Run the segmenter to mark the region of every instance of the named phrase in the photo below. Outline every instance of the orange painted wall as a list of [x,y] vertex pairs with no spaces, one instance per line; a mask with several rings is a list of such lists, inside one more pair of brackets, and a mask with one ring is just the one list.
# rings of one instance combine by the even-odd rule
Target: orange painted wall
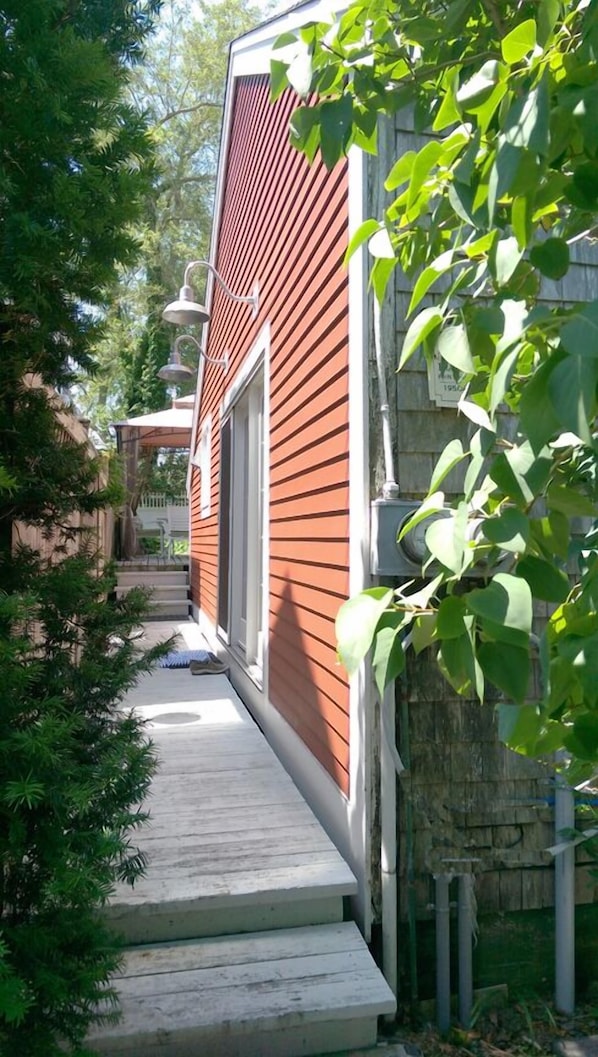
[[199,421],[212,414],[212,468],[211,517],[199,519],[199,474],[193,474],[192,599],[216,623],[220,403],[265,322],[270,323],[270,499],[269,698],[346,794],[349,780],[349,699],[347,682],[335,656],[334,618],[348,591],[348,301],[346,272],[342,266],[348,227],[346,164],[328,173],[319,161],[312,166],[288,144],[288,122],[296,101],[288,94],[271,106],[267,76],[255,76],[237,81],[216,265],[231,289],[248,294],[259,281],[260,305],[258,318],[252,321],[250,311],[215,292],[207,352],[216,357],[228,350],[230,364],[226,377],[220,368],[206,365]]

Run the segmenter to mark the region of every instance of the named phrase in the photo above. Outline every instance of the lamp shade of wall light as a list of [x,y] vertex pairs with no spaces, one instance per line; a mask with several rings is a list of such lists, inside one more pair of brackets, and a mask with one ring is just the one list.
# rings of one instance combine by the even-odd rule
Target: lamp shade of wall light
[[228,297],[234,301],[251,304],[253,316],[257,316],[258,306],[258,289],[256,284],[251,295],[243,296],[235,294],[230,290],[213,265],[203,260],[189,262],[185,269],[183,285],[180,289],[178,299],[168,304],[162,313],[164,321],[179,325],[196,325],[205,323],[209,320],[210,314],[204,305],[195,300],[195,294],[190,282],[191,273],[198,267],[204,267],[210,272]]
[[195,376],[196,371],[181,362],[180,347],[183,343],[191,343],[199,354],[208,362],[220,365],[226,369],[228,365],[228,355],[221,359],[207,356],[198,341],[191,335],[184,334],[177,337],[172,348],[169,361],[157,372],[157,376],[169,385],[179,385],[185,383]]

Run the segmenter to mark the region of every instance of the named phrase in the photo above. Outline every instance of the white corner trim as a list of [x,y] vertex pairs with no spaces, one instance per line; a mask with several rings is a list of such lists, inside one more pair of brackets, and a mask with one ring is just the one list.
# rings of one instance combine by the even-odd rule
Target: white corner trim
[[[349,263],[349,471],[349,585],[350,595],[354,595],[369,584],[369,429],[367,359],[366,353],[368,329],[367,306],[367,264],[364,248],[354,254]],[[350,772],[352,844],[362,851],[365,893],[366,934],[371,926],[371,835],[373,808],[373,764],[371,690],[369,670],[363,665],[350,682]],[[349,215],[349,239],[364,220],[367,206],[366,157],[359,148],[351,148],[348,157]]]

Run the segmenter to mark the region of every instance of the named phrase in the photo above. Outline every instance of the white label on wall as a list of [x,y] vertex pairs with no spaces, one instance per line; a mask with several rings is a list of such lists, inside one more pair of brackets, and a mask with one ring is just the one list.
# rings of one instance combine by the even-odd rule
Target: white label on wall
[[434,357],[432,364],[428,366],[428,383],[430,400],[434,402],[437,407],[456,407],[463,392],[460,382],[456,380],[453,370],[450,365],[438,357]]

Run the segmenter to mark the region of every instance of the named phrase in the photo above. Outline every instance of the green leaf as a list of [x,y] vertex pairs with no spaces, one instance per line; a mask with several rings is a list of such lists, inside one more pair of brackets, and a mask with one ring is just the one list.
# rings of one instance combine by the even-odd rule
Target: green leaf
[[520,553],[525,551],[530,533],[529,519],[521,512],[513,508],[505,508],[499,516],[483,519],[483,534],[488,541],[504,550],[514,553]]
[[413,621],[411,633],[411,642],[415,653],[418,655],[431,645],[434,640],[437,617],[436,613],[425,613],[420,615]]
[[404,519],[397,537],[397,542],[400,542],[408,532],[412,531],[417,525],[431,516],[445,510],[444,495],[443,491],[429,494],[417,510],[410,516]]
[[527,380],[521,396],[519,411],[522,429],[527,435],[534,451],[538,451],[559,431],[560,421],[553,404],[549,386],[551,376],[556,366],[556,357],[553,357],[539,366]]
[[505,693],[510,698],[521,705],[526,697],[531,671],[529,652],[517,646],[502,642],[498,643],[486,642],[479,647],[477,655],[486,679]]
[[549,397],[561,425],[579,437],[585,445],[592,446],[592,427],[596,413],[596,388],[598,384],[598,358],[592,359],[578,355],[567,357],[558,363],[548,380]]
[[530,520],[530,524],[532,536],[541,551],[548,557],[556,556],[563,561],[567,559],[569,542],[569,520],[563,512],[552,511],[550,516]]
[[321,139],[320,148],[324,164],[330,171],[344,154],[349,144],[352,126],[352,113],[353,109],[352,98],[348,93],[337,99],[323,102],[320,106]]
[[372,665],[376,686],[381,699],[385,689],[403,672],[405,661],[401,632],[404,622],[403,614],[398,613],[385,613],[380,620],[375,634],[372,661]]
[[497,355],[491,375],[490,396],[490,416],[494,414],[502,402],[509,388],[512,376],[521,352],[520,345]]
[[582,759],[595,761],[598,754],[598,712],[584,712],[575,719],[572,731],[565,736],[565,747]]
[[467,612],[464,600],[457,596],[448,596],[442,600],[438,609],[436,628],[436,637],[442,640],[457,638],[466,633],[465,617]]
[[558,281],[567,273],[570,263],[570,254],[567,242],[561,238],[551,237],[531,248],[530,261],[545,276]]
[[461,120],[461,114],[456,102],[455,93],[452,83],[446,90],[440,107],[432,125],[433,131],[438,132]]
[[490,256],[490,261],[494,276],[498,285],[502,286],[506,284],[513,274],[523,255],[523,251],[519,247],[516,237],[509,237],[500,240],[496,243]]
[[494,624],[519,631],[529,635],[532,627],[532,597],[530,589],[526,581],[508,573],[498,573],[486,587],[472,590],[466,597],[469,610],[479,617],[490,621]]
[[463,397],[459,400],[458,407],[459,411],[467,417],[471,421],[483,429],[492,432],[496,432],[486,410],[473,400],[468,400]]
[[[530,262],[546,277],[556,280],[563,278],[569,270],[570,260],[569,247],[564,239],[553,237],[533,246],[530,253]],[[534,222],[538,219],[534,216]]]
[[569,594],[570,586],[567,575],[553,563],[533,555],[529,555],[518,562],[515,574],[524,578],[529,585],[534,597],[551,602],[560,603],[564,601]]
[[494,461],[488,474],[505,495],[525,504],[531,503],[546,485],[552,469],[552,460],[547,449],[535,452],[529,442],[525,441],[518,446],[500,454]]
[[428,337],[442,324],[443,318],[442,313],[437,306],[432,306],[422,310],[411,323],[405,336],[399,362],[399,370],[403,367],[423,341]]
[[446,677],[458,694],[465,694],[476,693],[480,700],[483,700],[484,686],[484,681],[482,669],[477,661],[469,634],[465,634],[458,638],[442,640],[438,656],[440,665]]
[[518,63],[534,50],[536,43],[536,24],[534,19],[528,19],[515,27],[501,42],[501,51],[504,61],[511,65]]
[[416,151],[406,151],[393,166],[385,181],[384,185],[386,190],[393,190],[405,183],[410,181],[416,155]]
[[496,60],[488,60],[473,76],[461,85],[456,94],[456,101],[466,110],[480,104],[491,92],[500,79],[500,66]]
[[560,14],[561,5],[559,0],[540,0],[537,22],[537,27],[538,43],[544,48],[552,34]]
[[377,231],[382,227],[381,223],[374,219],[368,219],[360,225],[354,233],[349,242],[345,255],[343,263],[346,265],[355,252]]
[[364,591],[345,602],[340,608],[336,620],[336,631],[339,657],[349,675],[353,675],[368,652],[372,645],[376,628],[384,612],[392,605],[393,591],[383,587],[376,587]]
[[536,705],[513,705],[501,703],[498,707],[498,729],[500,739],[514,751],[522,752],[526,755],[532,755],[537,740],[542,730],[543,722]]
[[418,152],[414,161],[411,177],[408,190],[407,205],[407,210],[414,204],[422,186],[429,175],[432,169],[436,164],[442,152],[442,145],[435,140],[428,143]]
[[412,311],[416,308],[433,284],[439,277],[449,271],[454,262],[454,250],[451,249],[440,255],[428,266],[419,275],[414,287],[407,313],[407,316],[411,315]]
[[537,154],[546,155],[549,144],[549,133],[550,103],[547,84],[545,77],[538,87],[520,98],[513,104],[506,117],[504,137],[505,141],[515,147],[526,148]]
[[471,374],[476,373],[468,339],[467,330],[463,324],[445,327],[440,333],[437,344],[437,351],[443,359],[462,373]]
[[270,101],[275,102],[286,88],[288,83],[287,77],[288,63],[273,58],[270,63]]
[[514,146],[507,142],[502,142],[497,152],[494,163],[491,169],[488,182],[488,214],[491,225],[493,222],[496,205],[505,195],[510,195],[524,157],[524,152],[518,147]]
[[552,484],[547,493],[547,502],[550,510],[562,513],[569,517],[596,516],[595,504],[583,494],[573,488]]
[[303,106],[296,109],[291,116],[290,123],[290,138],[292,145],[303,151],[310,162],[313,162],[320,140],[321,133],[319,108]]
[[533,232],[532,209],[532,199],[526,195],[520,195],[513,198],[511,210],[511,224],[520,249],[524,251],[532,236]]
[[385,226],[380,226],[376,232],[371,237],[368,243],[368,249],[371,255],[375,258],[395,261],[396,257],[388,231]]
[[466,537],[468,512],[466,502],[461,502],[456,510],[452,511],[450,517],[445,517],[434,520],[425,533],[425,542],[431,556],[456,575],[460,576],[472,561],[472,555]]
[[567,352],[573,355],[598,358],[598,301],[593,301],[586,305],[572,316],[570,320],[562,328],[560,334],[561,341]]
[[300,97],[304,98],[309,94],[311,85],[312,75],[312,61],[310,51],[306,48],[302,48],[294,57],[287,70],[286,75],[288,81]]
[[458,438],[454,438],[444,448],[436,463],[430,483],[429,488],[430,492],[434,494],[443,495],[443,493],[438,493],[438,487],[455,466],[466,457],[467,453],[463,450],[462,441]]
[[478,105],[469,105],[467,109],[469,113],[476,114],[478,128],[485,134],[493,118],[495,113],[506,93],[508,89],[507,82],[500,82],[494,88],[490,95]]
[[370,283],[374,290],[378,302],[382,304],[388,282],[398,262],[396,258],[379,257],[375,259],[370,272]]

